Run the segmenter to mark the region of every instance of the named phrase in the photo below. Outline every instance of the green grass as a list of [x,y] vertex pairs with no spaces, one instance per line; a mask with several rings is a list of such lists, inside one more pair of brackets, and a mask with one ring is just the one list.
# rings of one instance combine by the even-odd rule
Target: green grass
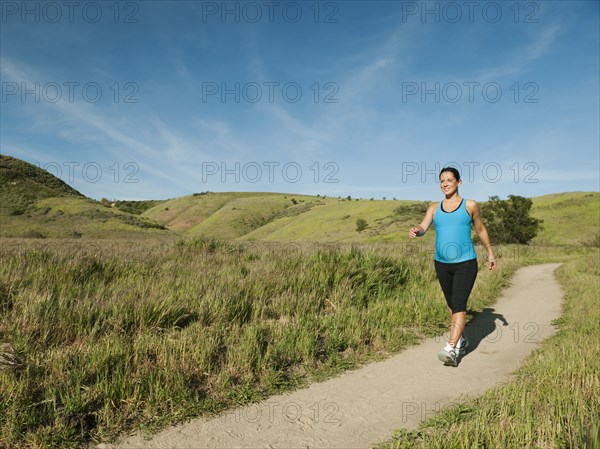
[[600,192],[567,192],[542,196],[533,198],[532,216],[543,219],[543,229],[534,240],[535,243],[579,245],[600,247]]
[[101,201],[102,205],[108,206],[115,207],[120,210],[131,214],[140,215],[146,211],[163,203],[167,200],[142,200],[138,201],[126,200],[117,200],[111,201],[103,198]]
[[[4,239],[0,252],[0,311],[4,315],[0,329],[0,342],[9,342],[24,365],[19,369],[0,371],[0,447],[77,447],[87,441],[110,441],[122,432],[133,429],[152,431],[193,416],[208,415],[329,377],[419,342],[422,337],[442,334],[447,328],[447,314],[432,266],[430,252],[395,246],[272,245],[197,239],[174,242],[140,241],[133,246],[120,241]],[[519,264],[507,257],[502,269],[492,274],[483,268],[472,296],[474,310],[491,303]]]
[[168,227],[170,229],[179,233],[184,233],[193,227],[197,225],[224,206],[231,200],[252,196],[257,194],[238,192],[231,193],[210,193],[202,195],[189,195],[169,200],[144,212],[142,215]]
[[303,196],[296,195],[270,194],[262,194],[257,196],[232,199],[225,205],[188,231],[188,235],[207,235],[214,238],[227,239],[234,239],[245,235],[271,222],[281,216],[294,216],[295,209],[298,215],[307,210],[306,205],[310,204],[309,208],[318,204],[310,198],[307,203]]
[[389,442],[377,447],[381,449],[482,448],[567,448],[590,449],[600,447],[600,344],[600,309],[598,305],[598,292],[600,288],[600,268],[598,251],[579,249],[576,254],[566,255],[559,249],[548,250],[544,258],[549,262],[560,258],[565,262],[557,271],[557,278],[566,293],[562,316],[556,323],[560,330],[531,355],[509,383],[489,391],[477,399],[448,408],[422,424],[418,430],[399,430]]
[[124,212],[114,208],[103,206],[99,203],[83,197],[69,196],[71,197],[54,197],[35,200],[24,213],[17,216],[0,216],[0,237],[24,237],[55,238],[146,238],[150,237],[165,238],[176,238],[176,235],[159,224],[147,218]]

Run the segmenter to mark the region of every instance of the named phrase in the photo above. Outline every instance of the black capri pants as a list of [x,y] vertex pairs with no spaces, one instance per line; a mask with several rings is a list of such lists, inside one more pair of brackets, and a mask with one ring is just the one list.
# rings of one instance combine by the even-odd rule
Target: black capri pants
[[467,300],[473,287],[478,271],[477,258],[457,263],[445,263],[434,260],[436,272],[448,306],[453,311],[451,313],[466,312],[466,308]]

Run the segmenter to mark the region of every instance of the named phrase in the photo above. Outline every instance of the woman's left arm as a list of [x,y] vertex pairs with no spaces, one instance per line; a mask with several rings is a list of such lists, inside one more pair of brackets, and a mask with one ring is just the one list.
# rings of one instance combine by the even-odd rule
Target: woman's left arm
[[490,270],[494,270],[497,266],[496,260],[490,240],[486,229],[484,224],[481,218],[479,205],[473,200],[467,200],[467,210],[470,212],[475,229],[478,235],[480,240],[485,248],[488,254],[488,261]]

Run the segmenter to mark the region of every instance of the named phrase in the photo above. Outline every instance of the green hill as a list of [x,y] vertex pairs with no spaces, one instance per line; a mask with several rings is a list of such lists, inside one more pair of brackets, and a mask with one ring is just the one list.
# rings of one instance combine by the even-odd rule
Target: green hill
[[207,192],[174,199],[152,208],[143,214],[159,223],[163,224],[170,229],[183,234],[209,236],[214,238],[233,239],[242,237],[281,218],[298,216],[308,211],[313,207],[325,203],[322,199],[312,196],[291,194],[230,192],[218,193]]
[[[243,239],[252,239],[276,241],[301,241],[306,240],[322,242],[381,242],[400,241],[405,238],[409,227],[420,222],[427,208],[427,204],[411,201],[351,200],[330,199],[296,217],[282,217],[246,235]],[[356,221],[361,218],[366,220],[368,225],[366,229],[361,232],[357,231]]]
[[0,206],[0,215],[11,216],[20,215],[31,209],[38,200],[51,197],[72,198],[85,198],[83,195],[47,171],[21,160],[6,156],[0,155],[0,187],[2,194]]
[[181,233],[186,233],[198,225],[232,201],[242,198],[261,196],[264,194],[237,192],[215,193],[205,192],[168,200],[146,211],[142,215],[150,218],[176,232]]
[[[302,241],[325,242],[405,242],[408,228],[420,222],[426,210],[428,202],[401,200],[349,200],[341,198],[269,193],[229,193],[208,193],[174,199],[152,208],[143,214],[183,235],[199,235],[215,238],[266,241],[293,242]],[[570,192],[533,197],[532,216],[543,220],[543,228],[533,242],[539,244],[560,244],[597,245],[600,240],[600,192]],[[369,226],[362,232],[356,231],[356,220],[360,218],[366,220]],[[430,232],[419,242],[428,243],[433,241],[434,233]]]
[[[251,192],[205,192],[162,201],[96,201],[86,197],[46,171],[12,157],[0,156],[0,236],[61,237],[148,237],[202,236],[210,238],[281,242],[367,242],[371,243],[406,242],[408,228],[419,223],[423,217],[429,203],[424,201],[394,200],[368,200],[279,193]],[[600,192],[568,192],[534,197],[532,215],[543,220],[543,228],[533,241],[538,244],[553,244],[600,245]],[[434,233],[430,232],[418,241],[428,245],[434,241]],[[367,228],[359,232],[356,228],[357,219],[367,220]]]
[[[236,192],[210,193],[173,199],[152,208],[142,214],[184,235],[200,235],[214,238],[287,242],[292,241],[337,242],[379,242],[400,241],[405,237],[409,226],[419,223],[427,207],[427,202],[388,200],[351,200],[339,198],[277,193],[246,193]],[[361,232],[356,231],[356,221],[359,217],[365,219],[369,227]]]
[[113,207],[108,207],[97,201],[86,197],[47,171],[21,160],[0,154],[0,237],[71,237],[75,238],[84,237],[102,238],[107,237],[132,238],[149,236],[168,237],[174,234],[149,219],[125,212]]
[[534,240],[534,243],[565,244],[576,244],[600,246],[600,192],[566,192],[541,196],[532,198],[533,203],[531,216],[544,220],[543,229]]

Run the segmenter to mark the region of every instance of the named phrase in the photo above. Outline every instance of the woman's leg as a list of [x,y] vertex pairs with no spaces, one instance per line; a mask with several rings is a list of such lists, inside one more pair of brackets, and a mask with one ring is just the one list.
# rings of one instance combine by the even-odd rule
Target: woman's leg
[[456,270],[453,277],[452,292],[452,302],[451,311],[452,321],[449,341],[451,345],[455,347],[464,331],[466,320],[467,301],[475,282],[478,270],[477,261],[478,260],[474,259],[457,264]]
[[[454,280],[454,269],[453,264],[446,264],[435,261],[435,266],[437,277],[446,300],[450,317],[453,321],[453,314],[452,310],[453,304]],[[451,325],[450,334],[450,343],[452,342],[454,325]],[[456,338],[457,342],[460,335]],[[454,346],[456,342],[452,345]]]
[[466,322],[466,312],[451,313],[451,319],[452,319],[450,332],[449,343],[455,348],[457,344],[464,331],[465,326]]
[[453,271],[451,268],[450,264],[446,264],[436,261],[434,263],[437,276],[439,282],[445,298],[449,310],[451,315],[452,305],[453,283]]

